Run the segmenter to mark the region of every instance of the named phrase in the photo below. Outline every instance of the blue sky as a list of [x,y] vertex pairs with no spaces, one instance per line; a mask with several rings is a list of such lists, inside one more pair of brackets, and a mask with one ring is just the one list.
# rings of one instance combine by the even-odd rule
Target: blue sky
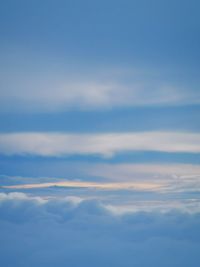
[[180,266],[189,267],[198,266],[200,261],[199,253],[200,239],[199,231],[200,193],[200,55],[200,35],[199,2],[195,0],[188,1],[140,0],[78,1],[50,0],[36,1],[14,0],[1,0],[0,5],[0,188],[0,233],[2,237],[0,248],[0,265],[10,267],[39,266],[108,266],[139,267]]

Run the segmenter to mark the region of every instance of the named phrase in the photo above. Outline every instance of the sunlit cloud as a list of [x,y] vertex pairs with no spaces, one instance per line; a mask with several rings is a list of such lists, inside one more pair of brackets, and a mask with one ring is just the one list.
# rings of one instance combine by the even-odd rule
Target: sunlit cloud
[[[29,177],[17,177],[7,176],[3,180],[4,176],[1,177],[1,182],[0,186],[2,190],[5,189],[14,190],[28,189],[63,188],[75,190],[78,189],[91,190],[91,192],[95,192],[95,190],[115,190],[152,191],[165,194],[172,193],[188,194],[200,191],[200,165],[184,164],[137,164],[125,163],[118,164],[98,163],[91,164],[83,163],[79,165],[77,162],[76,167],[80,173],[82,178],[77,178],[75,175],[63,177],[39,177],[35,178]],[[92,181],[98,178],[98,181]]]
[[156,190],[162,186],[161,184],[155,183],[138,183],[140,182],[131,183],[125,182],[127,183],[116,183],[118,182],[112,183],[106,183],[88,182],[68,181],[64,181],[62,182],[49,183],[29,184],[14,185],[8,186],[3,186],[0,188],[9,189],[32,189],[54,187],[78,188],[98,189],[107,190],[124,190],[122,189],[137,190],[145,191],[148,190]]

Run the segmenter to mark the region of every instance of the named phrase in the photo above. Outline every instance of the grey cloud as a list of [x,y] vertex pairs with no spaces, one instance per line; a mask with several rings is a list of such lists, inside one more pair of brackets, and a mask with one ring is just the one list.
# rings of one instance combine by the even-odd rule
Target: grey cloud
[[103,266],[130,267],[135,266],[139,267],[152,266],[176,267],[180,266],[187,267],[197,267],[200,261],[199,251],[200,239],[200,216],[198,213],[194,214],[182,213],[175,210],[167,213],[145,212],[130,213],[122,216],[116,216],[109,212],[101,203],[94,201],[83,201],[78,204],[68,200],[50,200],[42,203],[40,198],[31,197],[24,194],[1,194],[0,207],[1,218],[0,222],[1,240],[0,254],[2,266],[14,266],[18,267],[29,266],[36,266],[40,267],[49,266],[77,266],[98,267]]

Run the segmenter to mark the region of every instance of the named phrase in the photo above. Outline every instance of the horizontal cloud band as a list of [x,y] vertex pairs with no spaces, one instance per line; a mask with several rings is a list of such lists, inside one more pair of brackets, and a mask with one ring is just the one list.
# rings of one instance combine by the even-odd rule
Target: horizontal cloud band
[[32,133],[14,133],[0,134],[0,153],[5,155],[30,154],[30,155],[47,156],[82,155],[100,155],[106,157],[110,157],[117,153],[135,151],[148,151],[177,152],[200,153],[200,135],[196,133],[165,132],[148,132],[126,133],[116,133],[94,134],[79,134],[57,133],[42,133],[34,132]]
[[145,190],[143,191],[150,190],[155,190],[161,187],[161,184],[155,183],[135,183],[137,182],[133,183],[128,182],[124,183],[106,183],[88,182],[84,182],[78,181],[80,182],[74,181],[63,181],[61,182],[47,183],[27,184],[23,185],[4,186],[0,187],[0,188],[15,189],[24,189],[43,188],[54,187],[54,186],[58,187],[62,187],[71,188],[71,187],[76,188],[85,188],[90,189],[88,188],[96,189],[100,189],[105,190],[103,189],[112,190],[122,190],[126,189],[133,190]]
[[[103,71],[99,69],[87,69],[84,73],[78,69],[75,73],[71,73],[64,68],[59,72],[48,65],[43,66],[36,64],[34,72],[34,61],[31,57],[30,63],[22,69],[15,69],[12,64],[5,68],[0,74],[2,93],[0,91],[0,111],[10,111],[9,109],[11,106],[13,111],[50,112],[57,112],[72,109],[95,110],[93,109],[101,110],[107,108],[145,106],[174,106],[200,104],[200,95],[194,85],[188,84],[188,81],[184,82],[178,82],[174,79],[174,75],[165,74],[159,69],[150,70],[138,68],[136,65],[134,69],[124,69],[109,68]],[[197,79],[196,84],[200,83]],[[65,74],[60,74],[64,71]]]

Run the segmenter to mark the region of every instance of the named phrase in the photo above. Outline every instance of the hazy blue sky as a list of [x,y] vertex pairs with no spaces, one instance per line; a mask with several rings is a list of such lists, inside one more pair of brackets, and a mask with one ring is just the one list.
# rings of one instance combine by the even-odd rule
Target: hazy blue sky
[[199,1],[173,0],[131,0],[84,1],[54,0],[0,0],[0,232],[2,239],[0,247],[0,266],[5,267],[41,266],[98,267],[116,266],[129,267],[197,267],[200,263],[200,133],[200,32]]

